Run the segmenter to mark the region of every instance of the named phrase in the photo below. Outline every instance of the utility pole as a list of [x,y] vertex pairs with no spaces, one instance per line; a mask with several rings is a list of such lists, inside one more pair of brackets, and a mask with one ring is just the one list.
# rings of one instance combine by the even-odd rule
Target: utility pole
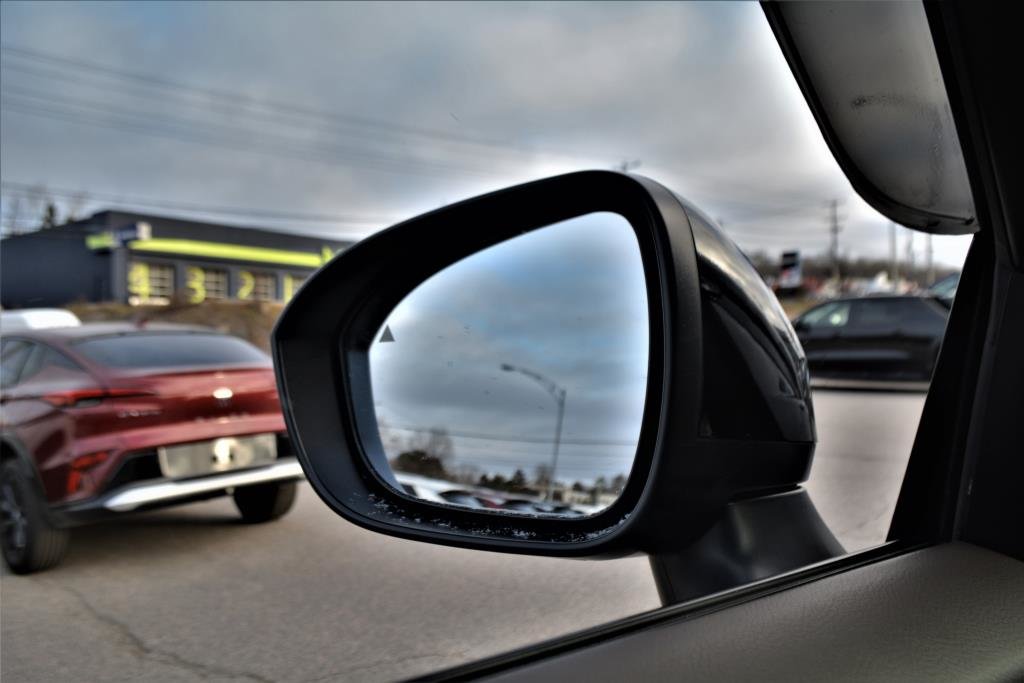
[[935,281],[935,276],[933,246],[933,235],[929,233],[926,238],[926,265],[927,273],[925,285],[929,286]]
[[906,245],[905,249],[906,253],[905,259],[907,264],[907,268],[908,278],[916,283],[916,281],[914,247],[914,235],[913,231],[908,231]]
[[832,263],[833,277],[838,283],[840,277],[839,248],[839,233],[841,229],[839,224],[838,213],[838,199],[833,199],[830,204],[831,208],[830,241],[830,255]]
[[642,165],[642,161],[638,159],[634,159],[632,160],[624,160],[612,167],[614,170],[625,173]]
[[533,370],[509,364],[503,363],[500,367],[503,372],[517,372],[537,382],[556,402],[557,410],[551,466],[545,493],[545,500],[552,501],[562,432],[566,397],[568,391],[547,377]]
[[890,250],[890,278],[893,284],[894,289],[898,286],[899,276],[898,250],[897,243],[897,227],[894,221],[890,221],[889,226]]

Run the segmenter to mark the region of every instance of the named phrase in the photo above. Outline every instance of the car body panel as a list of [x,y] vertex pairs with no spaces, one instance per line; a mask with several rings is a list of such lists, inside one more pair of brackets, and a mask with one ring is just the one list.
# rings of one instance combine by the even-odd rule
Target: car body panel
[[1010,599],[1024,584],[1024,564],[977,546],[957,542],[915,551],[765,594],[758,599],[721,608],[715,596],[594,631],[580,636],[572,648],[541,654],[546,644],[519,652],[518,660],[500,657],[439,674],[435,679],[456,680],[479,678],[496,681],[634,680],[739,681],[760,680],[899,681],[914,680],[1019,680],[1024,674],[1024,601]]
[[[62,506],[87,500],[100,494],[128,459],[140,453],[153,453],[160,446],[206,441],[224,437],[286,432],[270,362],[231,367],[143,368],[118,369],[102,366],[75,350],[75,342],[97,334],[134,334],[132,327],[85,325],[72,331],[22,332],[4,342],[24,341],[36,345],[33,354],[59,355],[68,366],[43,363],[41,368],[30,377],[4,389],[0,419],[5,440],[16,441],[24,452],[29,452],[49,504]],[[159,328],[172,334],[182,328]],[[32,363],[31,359],[23,365],[21,375]],[[85,399],[60,405],[83,395]]]

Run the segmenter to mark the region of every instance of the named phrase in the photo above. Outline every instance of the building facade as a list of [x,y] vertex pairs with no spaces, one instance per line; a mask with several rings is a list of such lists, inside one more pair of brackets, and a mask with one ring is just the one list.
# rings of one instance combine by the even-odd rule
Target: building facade
[[77,301],[158,304],[174,301],[241,300],[287,301],[307,277],[337,253],[353,243],[277,231],[213,224],[160,216],[105,210],[86,219],[35,232],[8,237],[0,241],[0,304],[5,308],[60,306]]

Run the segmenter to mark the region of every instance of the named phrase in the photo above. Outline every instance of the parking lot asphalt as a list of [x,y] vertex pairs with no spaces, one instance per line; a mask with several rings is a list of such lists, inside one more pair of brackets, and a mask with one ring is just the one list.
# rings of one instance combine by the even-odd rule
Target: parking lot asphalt
[[[77,529],[67,558],[57,569],[31,576],[0,575],[0,677],[6,683],[26,681],[276,681],[387,680],[428,672],[658,607],[656,590],[645,557],[595,562],[514,556],[447,548],[383,537],[360,529],[333,515],[304,484],[295,510],[278,522],[261,526],[241,525],[228,498]],[[884,541],[923,404],[923,393],[820,391],[814,394],[820,444],[807,488],[825,520],[850,551]]]

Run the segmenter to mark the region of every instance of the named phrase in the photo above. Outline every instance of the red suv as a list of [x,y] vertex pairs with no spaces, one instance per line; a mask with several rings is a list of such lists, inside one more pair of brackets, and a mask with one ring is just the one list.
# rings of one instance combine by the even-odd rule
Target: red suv
[[113,514],[194,501],[230,493],[244,520],[258,523],[280,517],[292,507],[301,470],[289,447],[269,356],[243,340],[204,329],[161,325],[141,328],[127,324],[92,324],[76,327],[26,331],[4,336],[0,350],[0,506],[3,558],[14,572],[30,572],[57,564],[66,549],[69,527]]

